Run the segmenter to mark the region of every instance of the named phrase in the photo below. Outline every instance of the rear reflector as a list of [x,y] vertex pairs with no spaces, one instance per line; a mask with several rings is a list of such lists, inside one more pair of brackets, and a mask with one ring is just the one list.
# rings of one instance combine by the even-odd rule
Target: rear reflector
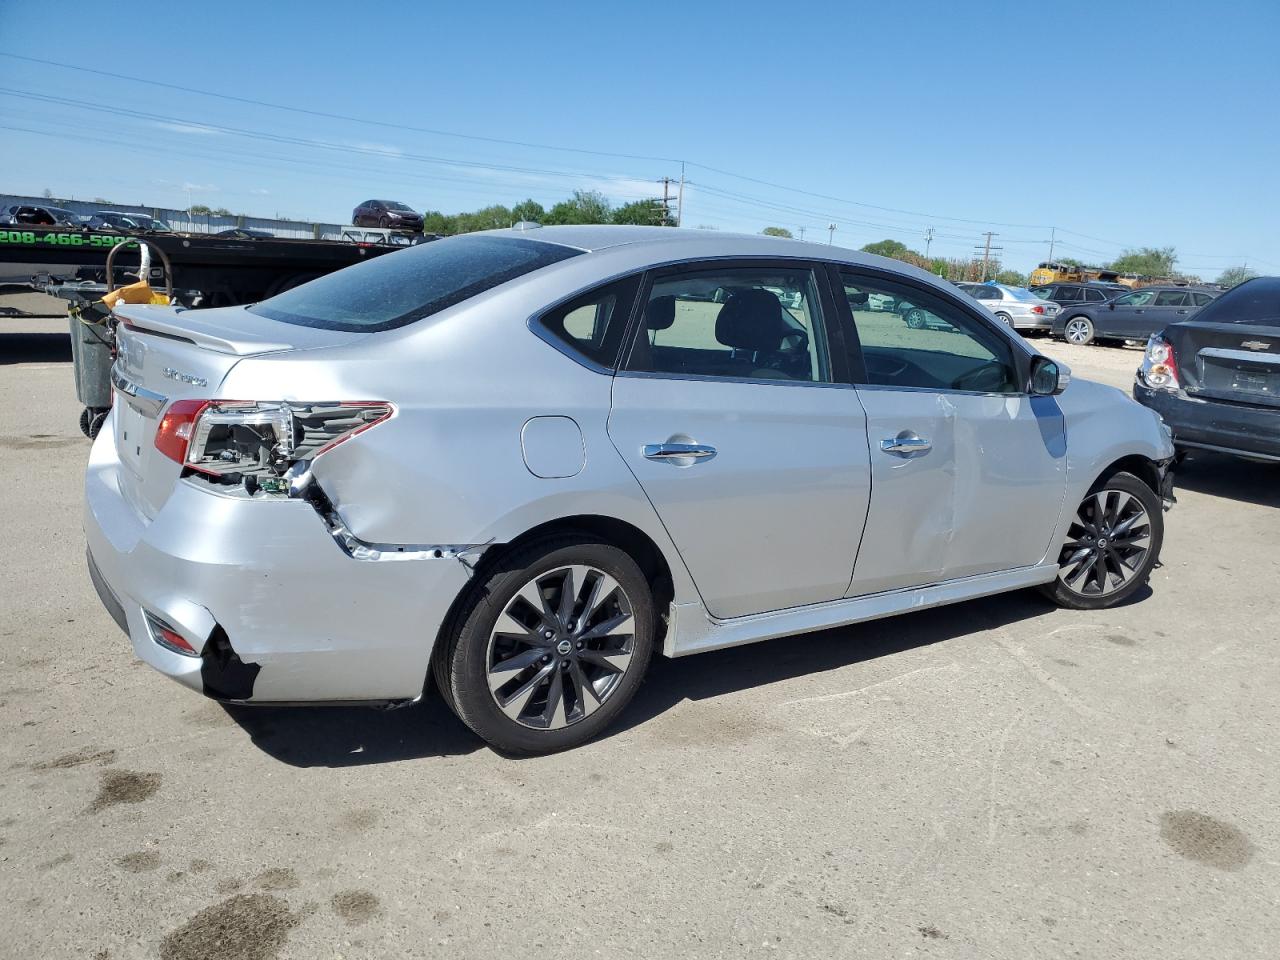
[[178,632],[158,618],[148,613],[146,617],[147,623],[153,639],[158,645],[173,652],[186,656],[195,657],[199,655],[193,646]]

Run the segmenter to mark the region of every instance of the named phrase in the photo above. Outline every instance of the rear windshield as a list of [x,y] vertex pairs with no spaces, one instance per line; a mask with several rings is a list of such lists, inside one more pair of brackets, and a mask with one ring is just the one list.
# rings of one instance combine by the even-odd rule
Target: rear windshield
[[1249,280],[1233,288],[1195,313],[1194,320],[1198,322],[1280,325],[1280,277],[1261,277]]
[[1011,295],[1013,299],[1021,301],[1034,301],[1040,299],[1038,295],[1031,291],[1025,288],[1009,286],[1001,288]]
[[252,312],[275,320],[311,327],[350,332],[372,332],[404,326],[530,272],[577,255],[580,251],[557,245],[524,239],[483,236],[461,236],[438,240],[378,257],[319,278],[247,308]]

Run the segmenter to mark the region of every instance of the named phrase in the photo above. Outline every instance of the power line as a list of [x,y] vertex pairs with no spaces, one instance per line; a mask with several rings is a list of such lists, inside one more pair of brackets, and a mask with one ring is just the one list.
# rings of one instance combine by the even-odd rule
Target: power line
[[680,162],[673,158],[640,155],[547,144],[461,133],[322,111],[210,91],[162,81],[142,78],[125,74],[0,51],[0,56],[18,60],[157,87],[244,104],[280,110],[324,119],[337,120],[431,135],[463,139],[500,145],[553,150],[582,154],[645,161]]

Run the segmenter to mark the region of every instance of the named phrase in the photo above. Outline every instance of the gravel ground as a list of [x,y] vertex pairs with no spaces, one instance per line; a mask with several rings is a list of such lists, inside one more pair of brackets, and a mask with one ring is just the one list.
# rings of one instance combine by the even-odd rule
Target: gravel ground
[[[1181,477],[1161,567],[1136,602],[1102,614],[1058,611],[1027,592],[657,665],[614,734],[567,755],[513,762],[480,746],[435,698],[391,714],[347,708],[224,710],[141,666],[96,599],[84,570],[79,488],[88,445],[79,433],[63,321],[0,320],[0,478],[6,534],[0,546],[0,895],[6,910],[0,957],[203,958],[590,956],[611,957],[1066,957],[1255,958],[1272,954],[1280,931],[1280,781],[1276,776],[1280,673],[1274,600],[1280,576],[1280,468],[1211,457],[1191,459]],[[1077,373],[1128,387],[1138,351],[1048,346]]]

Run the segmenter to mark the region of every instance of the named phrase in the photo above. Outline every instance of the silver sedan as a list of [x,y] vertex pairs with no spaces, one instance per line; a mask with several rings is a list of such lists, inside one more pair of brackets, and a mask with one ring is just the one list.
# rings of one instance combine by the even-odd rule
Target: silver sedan
[[1025,288],[995,283],[962,283],[957,285],[994,314],[1001,321],[1018,330],[1050,331],[1061,307],[1055,302],[1043,299]]
[[[905,264],[810,243],[659,228],[567,227],[471,234],[414,247],[326,276],[253,306],[191,311],[155,306],[120,307],[113,411],[90,453],[85,522],[92,582],[142,660],[187,686],[226,703],[411,702],[433,686],[474,732],[502,750],[526,754],[567,748],[601,733],[628,704],[654,654],[676,657],[1033,586],[1066,607],[1097,610],[1124,600],[1146,581],[1160,551],[1171,440],[1156,416],[1113,389],[1075,380],[946,283]],[[889,298],[925,312],[920,327],[871,306]]]

